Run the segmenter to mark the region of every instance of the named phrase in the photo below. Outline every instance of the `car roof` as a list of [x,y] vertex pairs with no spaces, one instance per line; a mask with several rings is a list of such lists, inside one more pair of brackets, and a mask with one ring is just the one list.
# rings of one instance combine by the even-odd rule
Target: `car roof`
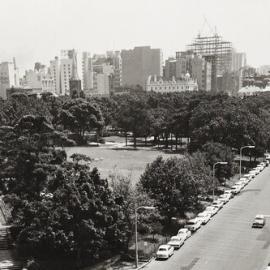
[[179,233],[180,231],[184,232],[188,232],[188,229],[186,228],[181,228],[180,230],[179,228]]
[[260,218],[258,219],[264,218],[264,215],[260,214],[258,215],[256,215],[255,218]]
[[162,245],[158,247],[161,248],[166,248],[166,249],[171,247],[169,246],[171,245]]

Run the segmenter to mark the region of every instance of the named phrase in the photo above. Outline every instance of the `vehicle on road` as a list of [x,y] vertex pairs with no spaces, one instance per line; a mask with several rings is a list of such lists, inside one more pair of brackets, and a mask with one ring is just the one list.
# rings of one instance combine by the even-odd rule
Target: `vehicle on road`
[[245,185],[247,185],[248,184],[250,180],[249,179],[245,177],[241,177],[239,180],[239,182],[241,182]]
[[199,213],[196,218],[200,220],[203,225],[207,224],[211,218],[211,214],[209,212],[205,211],[200,213]]
[[245,184],[244,182],[239,180],[240,181],[237,181],[234,185],[238,186],[237,185],[242,189],[244,188]]
[[178,230],[178,234],[177,235],[181,237],[181,238],[185,240],[191,236],[191,231],[186,228],[182,228]]
[[213,206],[219,209],[217,210],[219,210],[223,207],[224,203],[224,202],[218,199],[214,201],[213,200],[212,206]]
[[223,195],[226,195],[231,199],[234,195],[232,191],[232,189],[229,189],[225,190]]
[[218,208],[213,206],[208,206],[207,208],[206,206],[205,212],[209,212],[211,215],[211,216],[215,215],[218,211]]
[[256,216],[252,224],[252,228],[263,228],[265,224],[266,220],[264,216],[262,215],[256,215]]
[[264,269],[266,270],[270,270],[270,263],[268,263],[268,266]]
[[201,222],[199,219],[195,218],[193,219],[192,219],[188,221],[187,222],[185,226],[185,228],[189,229],[191,232],[195,232],[196,231],[200,228],[202,223]]
[[233,185],[235,186],[232,186],[232,192],[233,194],[237,194],[240,193],[241,189],[242,189],[241,186],[237,185]]
[[258,174],[257,173],[255,170],[251,170],[250,172],[249,170],[249,174],[253,177],[251,178],[256,178],[254,177]]
[[223,202],[223,203],[227,203],[230,199],[232,197],[228,194],[223,194],[219,196],[219,200]]
[[179,236],[177,235],[178,236],[173,236],[171,237],[169,242],[167,244],[173,247],[175,248],[173,249],[178,249],[183,245],[185,240]]
[[156,258],[159,259],[167,259],[172,256],[174,252],[174,248],[172,246],[168,245],[161,245],[158,250],[156,254]]
[[249,180],[250,181],[251,181],[253,177],[252,174],[248,173],[249,174],[244,174],[243,178],[245,178]]

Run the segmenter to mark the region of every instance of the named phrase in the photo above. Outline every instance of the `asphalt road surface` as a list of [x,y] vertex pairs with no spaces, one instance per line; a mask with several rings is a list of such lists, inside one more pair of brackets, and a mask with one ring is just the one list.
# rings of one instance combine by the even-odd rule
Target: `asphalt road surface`
[[[144,268],[148,270],[245,270],[264,270],[270,260],[270,167],[267,167],[236,196],[225,205],[211,220],[188,239],[180,249],[175,251],[173,256],[165,261],[158,261],[154,260]],[[252,222],[256,214],[264,214],[269,216],[263,229],[259,229],[251,228]]]

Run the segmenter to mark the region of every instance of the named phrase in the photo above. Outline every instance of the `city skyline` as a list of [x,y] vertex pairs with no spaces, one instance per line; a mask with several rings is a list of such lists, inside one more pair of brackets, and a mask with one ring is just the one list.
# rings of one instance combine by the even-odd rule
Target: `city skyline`
[[[212,0],[201,1],[193,0],[188,2],[172,0],[166,1],[125,1],[121,0],[109,1],[91,1],[79,0],[75,2],[70,0],[34,0],[23,1],[15,0],[2,2],[1,10],[0,29],[2,36],[0,50],[0,61],[10,61],[14,56],[21,71],[32,68],[35,62],[41,62],[47,65],[62,49],[73,48],[79,51],[89,51],[93,54],[103,53],[110,50],[130,49],[136,46],[149,46],[162,49],[164,58],[175,55],[176,51],[185,50],[187,45],[200,33],[212,34],[215,30],[227,40],[231,41],[238,52],[246,52],[248,64],[256,67],[270,63],[270,56],[266,53],[270,43],[267,25],[269,21],[267,14],[270,4],[267,0],[262,0],[255,2],[251,0],[230,1],[219,1],[218,5]],[[7,23],[9,31],[5,31]]]

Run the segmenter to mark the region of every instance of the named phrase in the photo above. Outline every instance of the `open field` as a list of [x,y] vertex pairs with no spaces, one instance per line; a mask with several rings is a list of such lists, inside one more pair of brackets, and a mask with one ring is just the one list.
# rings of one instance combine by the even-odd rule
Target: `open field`
[[152,162],[154,160],[159,156],[166,158],[174,156],[179,156],[179,154],[168,153],[148,147],[139,147],[136,151],[131,147],[126,148],[124,142],[124,138],[115,137],[111,138],[107,138],[108,143],[105,144],[98,147],[66,147],[65,149],[69,158],[73,153],[79,153],[87,155],[92,158],[96,159],[92,164],[93,167],[97,167],[104,178],[111,174],[115,172],[122,175],[131,177],[133,183],[136,183],[143,172],[147,164]]

